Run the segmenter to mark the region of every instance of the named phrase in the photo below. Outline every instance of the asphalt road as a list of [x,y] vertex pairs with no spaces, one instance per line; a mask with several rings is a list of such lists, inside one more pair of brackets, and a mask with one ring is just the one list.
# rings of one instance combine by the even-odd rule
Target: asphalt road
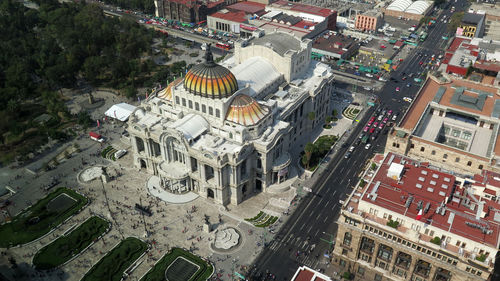
[[[345,199],[358,179],[359,168],[371,158],[375,152],[383,152],[386,140],[386,135],[382,134],[372,143],[372,147],[366,150],[361,143],[353,152],[350,158],[345,159],[344,155],[351,145],[358,137],[366,123],[376,109],[391,109],[398,114],[398,122],[410,103],[403,102],[403,97],[413,98],[417,92],[419,87],[413,84],[409,87],[405,86],[414,78],[401,79],[412,73],[417,74],[425,70],[426,64],[419,65],[419,61],[428,62],[433,54],[437,56],[443,53],[443,49],[447,43],[441,36],[449,36],[446,25],[441,20],[445,14],[448,20],[451,12],[447,10],[439,16],[434,27],[430,28],[427,40],[412,51],[395,72],[391,73],[391,77],[398,81],[388,81],[381,91],[377,93],[380,102],[375,108],[371,108],[364,118],[360,121],[361,125],[354,128],[346,143],[335,155],[328,164],[326,171],[312,188],[312,192],[303,198],[297,210],[276,235],[263,252],[257,257],[249,276],[250,280],[271,280],[269,273],[275,276],[275,280],[290,280],[299,265],[306,265],[315,269],[326,266],[324,255],[328,250],[331,244],[326,241],[331,241],[337,230],[336,220],[338,216],[341,205],[339,201]],[[454,4],[458,11],[462,10],[461,0]],[[395,91],[396,86],[401,88],[400,92]]]

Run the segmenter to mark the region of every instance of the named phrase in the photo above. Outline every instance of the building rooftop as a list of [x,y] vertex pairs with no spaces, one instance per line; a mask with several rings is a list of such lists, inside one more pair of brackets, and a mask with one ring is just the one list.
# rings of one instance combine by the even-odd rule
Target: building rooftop
[[[437,78],[429,78],[421,89],[410,108],[401,122],[400,127],[413,132],[417,136],[421,137],[429,141],[436,142],[435,136],[440,128],[449,127],[470,128],[469,133],[473,134],[465,138],[466,147],[459,147],[461,152],[469,153],[481,157],[488,157],[493,153],[500,156],[500,136],[496,133],[498,128],[498,124],[489,132],[478,126],[470,126],[476,124],[479,117],[488,118],[494,118],[498,119],[500,114],[500,97],[497,93],[497,88],[490,85],[481,84],[474,82],[450,77],[448,82],[437,82]],[[443,116],[433,115],[428,112],[427,108],[430,103],[438,104],[452,110],[454,112],[448,112]],[[487,141],[487,148],[479,146],[486,144]]]
[[230,21],[242,23],[246,22],[249,17],[249,16],[246,12],[242,11],[230,11],[226,9],[223,9],[219,11],[210,15],[212,17]]
[[348,49],[354,46],[354,44],[357,44],[354,39],[341,35],[323,35],[325,36],[320,36],[314,39],[312,48],[321,50],[334,53],[342,54]]
[[377,206],[381,217],[385,209],[391,211],[415,222],[420,209],[423,215],[419,221],[423,223],[424,227],[431,226],[492,247],[498,248],[500,228],[500,204],[490,199],[492,194],[500,194],[500,175],[485,170],[482,175],[477,175],[472,179],[465,178],[444,172],[425,163],[420,163],[409,158],[395,154],[389,153],[385,157],[370,183],[366,185],[356,207],[356,202],[349,203],[350,206],[364,212],[373,205]]
[[249,1],[244,1],[246,2],[238,2],[234,4],[227,6],[226,9],[236,11],[242,11],[248,14],[255,14],[260,15],[264,13],[265,9],[265,4]]
[[297,269],[297,270],[293,277],[292,277],[291,281],[331,281],[331,278],[312,269],[306,266],[302,266]]
[[297,3],[298,2],[292,2],[280,0],[269,5],[267,6],[272,7],[274,7],[284,9],[316,15],[324,17],[328,17],[336,11],[329,9],[315,6]]
[[484,16],[484,14],[469,13],[465,13],[462,19],[462,23],[468,24],[472,24],[477,25],[481,20]]
[[287,52],[291,50],[296,51],[301,51],[300,40],[296,39],[293,35],[281,32],[274,32],[266,35],[260,38],[256,38],[250,42],[254,43],[252,44],[262,45],[273,48],[273,50],[282,56]]

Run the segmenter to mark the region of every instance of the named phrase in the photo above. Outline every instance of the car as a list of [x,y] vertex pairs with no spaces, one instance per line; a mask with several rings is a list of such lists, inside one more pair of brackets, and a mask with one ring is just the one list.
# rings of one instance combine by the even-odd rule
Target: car
[[358,139],[361,139],[366,135],[362,133],[362,135],[361,133],[358,137]]
[[355,148],[355,146],[351,146],[348,151],[349,152],[353,152]]
[[405,75],[404,77],[400,78],[404,81],[407,79]]
[[423,65],[423,61],[421,61],[420,60],[419,65]]
[[367,86],[363,87],[365,90],[369,91],[373,90],[369,87],[365,87]]
[[418,83],[422,82],[422,79],[418,78],[414,78],[414,81]]
[[361,138],[360,140],[359,138],[355,140],[354,145],[356,146],[360,144],[361,140]]
[[387,114],[388,114],[389,117],[393,112],[392,110],[391,110],[389,110]]
[[389,118],[387,116],[385,119],[384,117],[383,124],[386,124],[388,122]]
[[374,122],[373,124],[373,128],[374,126],[375,128],[378,126],[378,122]]
[[407,102],[411,103],[412,101],[412,99],[408,97],[404,97],[403,99],[406,103]]
[[371,145],[370,143],[369,143],[365,145],[365,149],[367,150],[370,149]]
[[373,75],[369,73],[366,73],[365,76],[371,78],[373,77]]
[[363,130],[363,132],[367,132],[369,128],[369,126],[365,126]]
[[407,83],[406,86],[407,88],[411,87],[411,83]]
[[369,131],[370,135],[371,134],[375,131],[375,128],[371,128]]
[[346,152],[346,154],[344,156],[345,160],[346,159],[350,158],[351,154],[351,152]]
[[382,115],[382,114],[378,116],[377,120],[380,121],[383,119],[384,115]]
[[395,121],[397,119],[398,115],[399,114],[395,114],[394,116],[393,114],[392,121]]
[[396,87],[395,91],[396,89],[396,92],[398,92],[400,91],[400,87]]
[[380,125],[378,127],[379,129],[383,129],[384,125],[384,123],[380,123]]
[[378,136],[379,132],[378,131],[376,132],[375,133],[371,135],[371,140],[374,141]]
[[375,121],[375,118],[377,117],[373,116],[372,116],[369,121],[371,122]]
[[410,78],[414,76],[414,73],[411,73],[408,75]]
[[378,80],[380,81],[385,82],[388,80],[382,77],[379,77]]
[[355,72],[354,74],[358,76],[362,75],[361,74],[360,72]]

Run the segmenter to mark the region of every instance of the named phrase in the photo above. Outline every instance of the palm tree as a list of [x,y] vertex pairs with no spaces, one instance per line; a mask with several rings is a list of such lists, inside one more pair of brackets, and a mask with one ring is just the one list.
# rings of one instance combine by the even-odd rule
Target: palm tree
[[315,152],[316,148],[316,147],[313,143],[309,142],[310,143],[307,143],[304,149],[305,155],[305,163],[304,163],[307,169],[309,168],[310,161],[313,153]]

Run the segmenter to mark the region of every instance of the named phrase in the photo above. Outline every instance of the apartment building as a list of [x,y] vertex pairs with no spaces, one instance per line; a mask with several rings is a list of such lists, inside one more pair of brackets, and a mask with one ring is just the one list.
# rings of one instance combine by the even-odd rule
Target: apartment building
[[448,173],[426,163],[389,152],[386,156],[378,155],[374,158],[376,169],[370,169],[363,177],[366,184],[356,188],[343,205],[338,221],[338,229],[333,258],[334,263],[355,275],[360,280],[465,281],[487,280],[492,272],[499,243],[500,219],[500,205],[497,198],[500,188],[500,174],[484,171],[471,177]]

